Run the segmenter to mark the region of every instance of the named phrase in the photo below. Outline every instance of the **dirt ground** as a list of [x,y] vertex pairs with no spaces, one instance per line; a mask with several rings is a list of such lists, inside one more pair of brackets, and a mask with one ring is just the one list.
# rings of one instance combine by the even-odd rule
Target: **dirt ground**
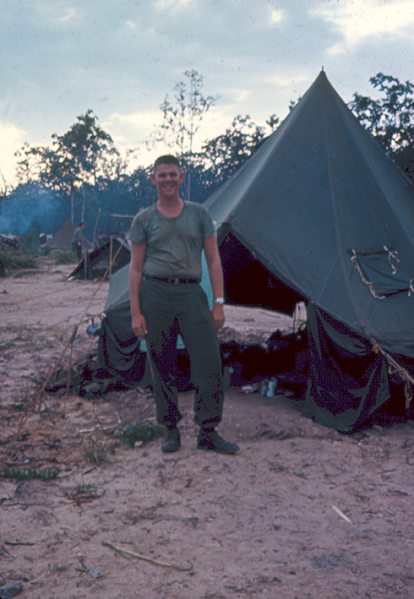
[[[155,420],[152,395],[142,391],[113,392],[93,401],[63,392],[51,394],[31,410],[36,394],[78,323],[71,361],[75,364],[96,347],[96,340],[85,333],[91,317],[102,313],[109,283],[65,280],[73,266],[57,266],[46,260],[38,270],[21,272],[0,280],[0,375],[2,468],[61,469],[58,477],[48,481],[0,477],[0,585],[12,581],[22,581],[21,599],[78,599],[83,598],[138,599],[289,599],[414,598],[413,547],[414,429],[412,423],[345,436],[302,417],[300,401],[290,401],[281,395],[268,399],[255,395],[241,395],[235,387],[227,390],[221,434],[241,445],[238,455],[226,456],[196,450],[196,426],[192,423],[192,393],[182,394],[182,450],[167,456],[160,451],[160,438],[129,450],[117,436],[123,425],[132,421]],[[227,308],[227,326],[248,338],[264,341],[274,329],[292,327],[292,319],[260,310]],[[146,561],[114,549],[114,546],[145,557]],[[63,356],[63,365],[68,368],[69,350]]]

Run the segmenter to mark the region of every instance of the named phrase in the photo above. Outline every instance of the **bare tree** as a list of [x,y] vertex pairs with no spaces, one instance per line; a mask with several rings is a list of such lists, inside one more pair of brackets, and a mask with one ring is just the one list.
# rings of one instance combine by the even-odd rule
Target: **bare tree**
[[216,102],[219,96],[204,96],[201,91],[203,86],[203,77],[195,70],[188,70],[183,73],[187,80],[177,83],[174,87],[174,101],[171,103],[167,94],[164,101],[160,106],[163,116],[162,123],[149,140],[149,144],[164,142],[168,148],[181,158],[186,157],[186,162],[189,167],[187,178],[187,199],[190,199],[191,162],[194,151],[194,139],[202,121],[203,117]]

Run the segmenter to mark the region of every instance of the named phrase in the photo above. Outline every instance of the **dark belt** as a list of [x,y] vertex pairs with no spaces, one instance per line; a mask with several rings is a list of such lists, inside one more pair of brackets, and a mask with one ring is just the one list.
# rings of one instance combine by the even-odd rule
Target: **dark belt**
[[166,283],[177,285],[178,284],[196,284],[200,282],[196,279],[183,279],[171,277],[165,277],[165,278],[149,275],[145,274],[147,275],[144,275],[145,279],[152,280],[160,281]]

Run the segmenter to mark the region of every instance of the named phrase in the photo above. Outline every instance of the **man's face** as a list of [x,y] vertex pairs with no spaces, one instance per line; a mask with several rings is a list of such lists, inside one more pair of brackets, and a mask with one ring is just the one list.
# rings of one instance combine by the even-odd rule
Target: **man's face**
[[172,197],[178,194],[178,189],[184,178],[184,172],[180,171],[179,166],[172,164],[159,164],[154,172],[151,176],[152,183],[156,185],[159,194],[165,197]]

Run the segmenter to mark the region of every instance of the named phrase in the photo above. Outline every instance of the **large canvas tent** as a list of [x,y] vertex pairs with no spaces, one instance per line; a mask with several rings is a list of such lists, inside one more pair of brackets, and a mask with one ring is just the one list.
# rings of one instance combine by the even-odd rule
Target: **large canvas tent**
[[395,358],[407,380],[410,376],[409,368],[414,355],[414,296],[411,291],[414,274],[414,187],[360,124],[333,88],[323,71],[284,121],[247,163],[205,203],[218,227],[218,236],[224,269],[226,298],[233,303],[265,306],[276,310],[290,312],[298,298],[307,302],[310,358],[310,374],[305,406],[306,413],[323,423],[344,431],[356,428],[390,398],[389,366]]
[[71,219],[67,219],[65,223],[57,233],[53,237],[49,242],[48,245],[51,249],[70,249],[73,241],[74,235],[76,228]]

